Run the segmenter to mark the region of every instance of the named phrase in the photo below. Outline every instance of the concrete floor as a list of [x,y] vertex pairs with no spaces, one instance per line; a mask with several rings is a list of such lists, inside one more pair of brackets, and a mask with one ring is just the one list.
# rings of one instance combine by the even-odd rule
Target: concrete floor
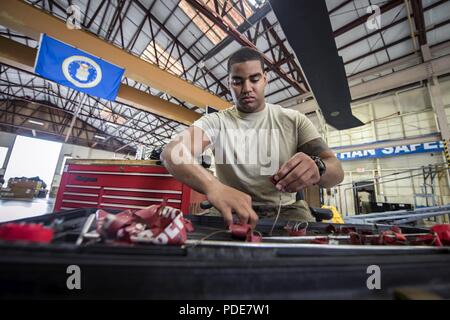
[[4,199],[0,200],[0,223],[3,222],[41,215],[53,212],[53,210],[55,199],[53,198],[46,198],[44,199],[38,198],[31,200],[15,200],[17,199],[6,200]]

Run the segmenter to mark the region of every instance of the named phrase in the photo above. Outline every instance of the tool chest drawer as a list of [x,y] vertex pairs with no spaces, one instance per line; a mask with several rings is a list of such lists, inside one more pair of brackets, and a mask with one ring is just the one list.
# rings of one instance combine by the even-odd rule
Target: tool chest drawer
[[69,160],[65,166],[55,204],[55,211],[94,207],[105,209],[139,209],[147,207],[153,204],[160,204],[163,199],[168,199],[168,205],[180,209],[185,213],[189,213],[191,189],[177,180],[162,166],[158,165],[153,161],[91,160]]

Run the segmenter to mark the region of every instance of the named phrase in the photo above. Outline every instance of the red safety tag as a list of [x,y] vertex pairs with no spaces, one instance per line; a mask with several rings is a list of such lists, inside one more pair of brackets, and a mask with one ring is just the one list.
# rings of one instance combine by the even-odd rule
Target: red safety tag
[[26,241],[36,243],[49,243],[53,240],[54,231],[52,228],[48,228],[43,226],[39,224],[24,224],[8,223],[0,226],[0,239],[7,241]]
[[153,205],[147,208],[137,211],[133,213],[128,210],[115,215],[110,214],[103,210],[97,211],[97,230],[99,234],[106,238],[133,243],[135,238],[139,238],[155,244],[183,245],[187,239],[187,232],[192,232],[194,229],[191,222],[185,219],[183,213],[178,209],[167,206],[163,204],[159,205]]
[[290,223],[283,228],[288,232],[288,235],[294,237],[305,236],[309,225],[307,222],[299,222],[291,224],[292,223]]
[[244,240],[248,242],[258,243],[262,241],[262,237],[254,232],[252,229],[251,225],[247,224],[230,224],[229,229],[233,237],[237,239]]
[[356,232],[352,232],[348,235],[350,236],[350,241],[352,245],[364,245],[365,243],[365,236],[360,234]]
[[432,233],[425,235],[420,235],[416,237],[415,241],[413,241],[413,244],[416,245],[428,245],[440,247],[443,246],[443,245],[438,235],[436,234],[430,234]]
[[437,235],[441,243],[445,245],[450,245],[450,224],[444,224],[440,225],[437,225],[433,226],[430,230],[430,232]]
[[248,224],[232,224],[228,227],[231,232],[232,237],[243,240],[246,239],[248,233],[251,232],[251,226]]

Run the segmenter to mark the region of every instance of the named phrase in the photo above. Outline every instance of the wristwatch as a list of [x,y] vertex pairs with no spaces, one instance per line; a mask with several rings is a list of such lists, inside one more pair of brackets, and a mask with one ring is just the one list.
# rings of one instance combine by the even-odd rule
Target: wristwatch
[[323,176],[325,174],[326,170],[326,165],[324,161],[319,157],[315,156],[311,156],[311,157],[314,161],[317,166],[318,167],[320,176]]

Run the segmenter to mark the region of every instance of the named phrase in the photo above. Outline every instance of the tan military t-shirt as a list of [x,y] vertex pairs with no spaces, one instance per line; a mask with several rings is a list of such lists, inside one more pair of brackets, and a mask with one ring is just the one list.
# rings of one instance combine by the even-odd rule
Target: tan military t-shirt
[[[302,145],[310,141],[321,137],[317,130],[309,119],[298,111],[283,108],[280,106],[267,103],[265,109],[261,112],[249,114],[240,112],[236,107],[207,115],[196,121],[193,125],[202,129],[210,141],[213,150],[217,177],[223,183],[250,195],[254,204],[266,204],[275,205],[279,202],[280,194],[269,178],[278,171],[280,167],[299,151]],[[282,193],[282,205],[288,205],[295,202],[295,193]]]

